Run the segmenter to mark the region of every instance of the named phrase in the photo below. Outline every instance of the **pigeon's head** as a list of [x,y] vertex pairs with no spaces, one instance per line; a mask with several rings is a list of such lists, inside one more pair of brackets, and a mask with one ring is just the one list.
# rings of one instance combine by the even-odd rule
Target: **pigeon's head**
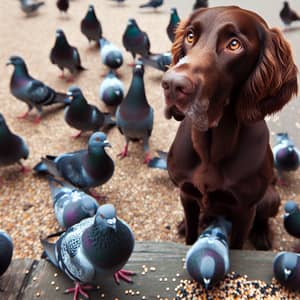
[[282,260],[283,269],[285,280],[289,280],[288,279],[296,269],[297,265],[298,257],[296,253],[290,252],[286,252],[281,255],[283,255]]
[[171,14],[176,13],[177,13],[177,9],[174,7],[173,6],[170,10]]
[[95,222],[98,224],[104,224],[108,227],[114,230],[116,230],[116,222],[117,224],[116,212],[115,207],[111,204],[104,204],[98,208],[95,219]]
[[285,211],[288,215],[296,211],[297,211],[298,207],[297,203],[296,202],[292,200],[288,200],[284,206],[284,209]]
[[133,72],[136,76],[137,75],[143,76],[144,74],[144,66],[142,62],[143,61],[138,60],[134,67]]
[[133,26],[137,26],[136,20],[134,18],[130,18],[128,21],[127,25],[128,27]]
[[56,39],[59,40],[66,40],[66,37],[64,31],[61,29],[57,29],[56,32]]
[[105,134],[102,132],[96,132],[92,134],[89,140],[88,145],[89,149],[101,149],[105,147],[111,147],[110,143],[108,142],[106,134]]
[[77,97],[82,96],[82,92],[80,88],[76,86],[73,86],[69,88],[67,94],[68,98],[71,100],[72,100]]
[[90,4],[88,8],[89,13],[90,12],[93,12],[94,10],[94,5]]
[[19,56],[11,56],[6,64],[7,65],[13,65],[15,66],[20,65],[24,65],[24,60]]

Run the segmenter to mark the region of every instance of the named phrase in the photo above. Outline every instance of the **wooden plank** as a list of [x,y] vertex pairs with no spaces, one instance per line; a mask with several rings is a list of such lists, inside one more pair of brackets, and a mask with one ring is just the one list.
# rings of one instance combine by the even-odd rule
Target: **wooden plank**
[[[175,295],[174,289],[179,283],[181,279],[189,278],[184,267],[184,258],[188,247],[184,245],[168,242],[137,242],[134,252],[125,269],[134,270],[137,274],[134,278],[134,284],[129,284],[122,281],[120,285],[116,285],[112,277],[104,280],[100,283],[100,289],[89,294],[92,299],[107,299],[111,300],[118,299],[132,299],[132,292],[135,292],[135,299],[142,299],[143,295],[147,299],[158,299],[157,296],[164,298],[172,299]],[[72,286],[72,282],[64,275],[59,272],[47,261],[41,260],[35,269],[32,273],[22,298],[24,300],[40,299],[63,300],[73,299],[71,295],[64,295],[62,291]],[[230,252],[231,266],[231,270],[242,274],[247,274],[250,279],[258,279],[270,282],[272,275],[272,261],[275,254],[273,252],[255,251],[242,251],[234,250]],[[150,270],[155,267],[155,271]],[[56,278],[54,273],[58,273]]]
[[30,275],[31,270],[34,262],[34,260],[30,259],[17,259],[12,261],[9,267],[2,277],[0,277],[0,287],[2,291],[0,293],[0,299],[11,300],[18,299],[19,294],[22,289],[26,284],[26,280]]

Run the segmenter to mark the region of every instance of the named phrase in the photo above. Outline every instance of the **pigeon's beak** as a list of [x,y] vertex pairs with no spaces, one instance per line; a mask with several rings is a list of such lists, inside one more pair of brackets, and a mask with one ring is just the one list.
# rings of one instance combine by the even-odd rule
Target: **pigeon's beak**
[[10,59],[6,64],[6,66],[11,65],[12,65],[12,61]]
[[75,99],[74,98],[73,94],[71,93],[73,92],[67,92],[67,97],[71,100]]
[[105,147],[112,147],[110,143],[106,140],[103,142],[104,146]]
[[284,268],[284,276],[285,280],[287,280],[291,274],[291,270],[287,268]]
[[211,279],[209,278],[203,278],[204,284],[206,291],[209,287],[211,282]]
[[115,231],[116,231],[116,218],[114,217],[115,218],[107,219],[107,225]]

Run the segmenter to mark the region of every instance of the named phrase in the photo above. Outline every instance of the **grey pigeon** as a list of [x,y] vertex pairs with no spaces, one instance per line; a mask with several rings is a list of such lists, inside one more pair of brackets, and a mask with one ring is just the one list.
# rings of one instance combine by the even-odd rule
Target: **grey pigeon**
[[135,273],[122,269],[127,262],[132,253],[134,246],[134,236],[129,226],[122,220],[116,216],[116,211],[113,205],[106,204],[99,207],[95,216],[83,220],[79,223],[71,227],[63,234],[59,238],[54,244],[50,243],[46,240],[41,240],[42,245],[49,260],[59,269],[74,281],[76,287],[64,291],[68,293],[74,292],[74,300],[79,292],[86,300],[88,296],[84,290],[88,290],[93,288],[90,284],[95,285],[99,285],[104,278],[114,277],[117,283],[122,279],[128,282],[133,282],[130,276]]
[[287,232],[294,237],[299,238],[300,238],[300,212],[298,204],[294,201],[292,200],[288,200],[285,205],[284,208],[285,212],[284,217],[284,227]]
[[276,280],[288,289],[300,291],[300,254],[291,252],[279,252],[275,257],[273,261],[273,273]]
[[158,7],[162,6],[163,2],[163,0],[151,0],[146,3],[139,6],[141,8],[152,8],[156,9]]
[[55,214],[57,220],[60,226],[67,229],[72,226],[78,223],[82,220],[86,218],[94,216],[99,206],[97,202],[94,198],[69,184],[63,182],[55,179],[49,176],[49,185],[51,192]]
[[113,71],[110,71],[105,77],[101,84],[99,88],[99,97],[106,105],[111,106],[116,106],[120,104],[123,99],[124,95],[124,86],[122,82],[117,77]]
[[22,171],[26,171],[26,168],[22,164],[20,160],[23,159],[27,159],[29,155],[29,151],[28,147],[23,139],[19,136],[12,133],[8,127],[2,114],[0,114],[0,166],[5,166],[17,163],[22,166]]
[[208,0],[196,0],[193,6],[193,10],[195,10],[201,8],[207,8],[208,6]]
[[[114,162],[106,152],[105,148],[110,146],[110,145],[105,134],[101,132],[95,132],[90,136],[88,143],[88,149],[81,150],[56,156],[51,156],[47,155],[42,161],[35,166],[34,169],[38,174],[44,174],[42,173],[50,174],[57,178],[62,178],[73,185],[87,192],[92,188],[102,185],[108,181],[112,176],[114,172]],[[94,194],[91,190],[90,193]]]
[[68,11],[69,7],[69,0],[57,0],[56,3],[56,5],[60,12],[65,13]]
[[123,56],[121,50],[105,38],[101,38],[99,41],[100,47],[100,54],[102,62],[105,65],[109,68],[115,70],[119,68],[123,63]]
[[[11,238],[5,231],[1,230],[0,231],[0,276],[2,276],[8,268],[11,262],[13,253],[13,242]],[[0,291],[1,293],[1,289]]]
[[148,167],[152,168],[156,168],[160,169],[167,170],[167,157],[168,153],[160,150],[155,151],[157,152],[159,156],[157,157],[153,157],[149,160],[148,165]]
[[175,32],[178,25],[180,21],[180,19],[178,15],[177,9],[175,8],[171,8],[170,15],[170,19],[166,30],[167,32],[167,34],[171,42],[173,43],[175,39]]
[[137,54],[141,55],[143,57],[147,57],[150,53],[150,41],[148,36],[146,32],[142,31],[141,30],[138,25],[135,19],[131,18],[128,21],[127,26],[123,34],[122,39],[123,44],[124,48],[132,54],[134,60]]
[[40,1],[38,2],[31,0],[20,0],[21,8],[24,13],[28,16],[38,11],[39,7],[45,4],[44,1]]
[[228,272],[230,264],[229,261],[229,241],[228,241],[231,230],[231,223],[222,217],[218,217],[214,223],[204,230],[198,239],[188,251],[186,257],[186,268],[191,277],[198,282],[200,282],[206,289],[210,288],[223,279]]
[[80,27],[81,28],[81,32],[85,35],[89,42],[93,41],[97,41],[96,42],[98,46],[98,42],[102,37],[102,27],[100,22],[97,17],[94,8],[95,7],[91,4],[90,3],[86,16],[82,19]]
[[78,138],[83,132],[90,131],[96,132],[96,131],[108,129],[117,123],[110,117],[112,117],[110,113],[104,113],[100,111],[97,107],[88,103],[79,87],[73,86],[68,89],[67,94],[71,102],[69,106],[65,110],[64,118],[67,124],[72,127],[79,130],[79,133],[73,137]]
[[165,52],[157,54],[152,53],[145,57],[142,57],[138,59],[143,62],[144,65],[152,67],[156,69],[164,72],[168,70],[168,69],[171,64],[172,60],[172,56],[171,52]]
[[285,25],[289,25],[293,22],[295,21],[299,21],[300,20],[300,16],[299,15],[295,10],[291,9],[289,4],[286,0],[285,2],[284,0],[283,7],[280,12],[279,15],[282,21]]
[[154,116],[154,110],[149,104],[145,95],[144,78],[144,67],[142,63],[137,63],[133,70],[133,75],[130,87],[126,96],[119,106],[117,107],[116,114],[116,118],[117,126],[122,134],[125,136],[126,143],[124,149],[119,155],[123,158],[127,156],[129,142],[132,141],[143,140],[145,156],[144,163],[148,163],[150,159],[149,146],[149,138],[152,132]]
[[33,78],[28,72],[27,67],[24,61],[21,57],[17,56],[11,56],[6,65],[14,65],[14,70],[10,82],[10,90],[13,95],[18,99],[26,103],[28,107],[28,111],[19,118],[25,118],[32,109],[33,107],[37,109],[38,115],[35,119],[35,123],[39,123],[41,116],[43,112],[42,107],[58,103],[69,104],[69,102],[66,98],[66,94],[57,92],[42,82]]
[[51,50],[50,55],[50,60],[52,64],[56,64],[62,72],[61,78],[65,77],[64,76],[64,68],[68,69],[72,75],[74,75],[81,71],[86,69],[81,65],[81,61],[79,53],[76,47],[71,46],[68,42],[66,37],[64,33],[60,28],[56,32],[56,40],[54,46]]
[[300,162],[300,152],[289,137],[287,133],[278,133],[277,136],[277,141],[276,145],[272,148],[274,158],[274,162],[275,166],[278,171],[279,179],[279,183],[283,182],[282,177],[283,172],[286,172],[295,171],[299,168]]

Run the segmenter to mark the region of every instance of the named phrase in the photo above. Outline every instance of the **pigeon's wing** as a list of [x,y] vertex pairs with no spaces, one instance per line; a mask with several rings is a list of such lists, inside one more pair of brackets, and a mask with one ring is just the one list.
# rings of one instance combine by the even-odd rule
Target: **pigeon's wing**
[[42,239],[40,240],[43,248],[47,257],[53,265],[59,268],[58,262],[55,253],[55,244],[51,243],[49,243],[46,239]]
[[73,56],[74,62],[77,64],[75,65],[81,66],[81,61],[79,53],[76,47],[72,47],[73,52]]
[[149,125],[148,130],[148,136],[150,137],[152,133],[153,128],[154,116],[154,111],[152,107],[150,107],[149,113],[146,121]]
[[52,91],[44,84],[40,81],[36,80],[30,80],[32,81],[28,81],[27,87],[27,91],[29,99],[35,104],[47,104],[44,102],[52,98],[50,97],[49,97]]

